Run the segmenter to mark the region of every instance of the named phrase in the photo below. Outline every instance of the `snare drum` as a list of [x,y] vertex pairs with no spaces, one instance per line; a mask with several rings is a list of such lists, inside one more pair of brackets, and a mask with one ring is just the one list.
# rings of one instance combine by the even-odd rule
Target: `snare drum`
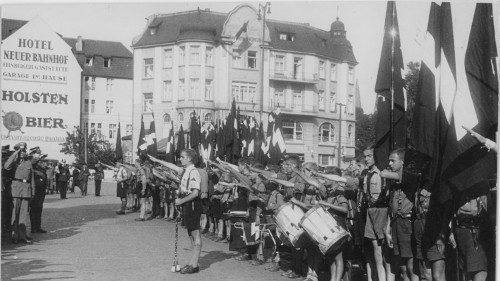
[[350,236],[349,232],[346,231],[332,215],[321,206],[315,206],[304,215],[299,224],[318,245],[321,252],[325,255],[330,252],[335,251],[341,247],[346,242]]
[[239,218],[244,219],[248,218],[248,212],[246,211],[231,211],[228,213],[227,213],[222,214],[228,218]]
[[304,230],[299,225],[299,223],[304,214],[303,210],[298,206],[293,205],[291,202],[288,202],[279,207],[276,212],[274,218],[279,229],[282,234],[287,238],[293,247],[299,248],[303,245],[307,238],[304,234]]

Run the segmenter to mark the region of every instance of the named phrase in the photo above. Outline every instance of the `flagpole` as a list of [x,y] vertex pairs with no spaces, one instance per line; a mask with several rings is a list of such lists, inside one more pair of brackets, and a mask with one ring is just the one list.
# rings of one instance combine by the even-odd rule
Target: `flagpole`
[[390,87],[391,94],[391,100],[390,121],[390,138],[389,149],[391,153],[394,148],[394,51],[395,53],[394,46],[395,36],[396,36],[394,27],[395,9],[395,2],[391,1],[392,3],[392,16],[391,27],[392,25],[391,34],[391,89]]
[[265,40],[266,18],[266,13],[269,12],[270,14],[270,7],[271,3],[266,1],[265,5],[263,5],[259,4],[259,8],[262,8],[261,13],[262,11],[262,32],[261,53],[261,85],[260,102],[260,121],[262,122],[263,109],[264,95],[264,72],[265,44]]

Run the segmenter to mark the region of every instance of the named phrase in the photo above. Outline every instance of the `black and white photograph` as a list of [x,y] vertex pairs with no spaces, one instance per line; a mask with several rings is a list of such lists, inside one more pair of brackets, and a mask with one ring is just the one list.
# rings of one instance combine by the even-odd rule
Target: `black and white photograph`
[[1,165],[1,280],[159,281],[163,280],[316,281],[499,281],[496,269],[497,235],[498,136],[500,12],[499,1],[273,1],[269,2],[205,1],[107,1],[83,2],[35,0],[31,2],[1,1],[0,6]]

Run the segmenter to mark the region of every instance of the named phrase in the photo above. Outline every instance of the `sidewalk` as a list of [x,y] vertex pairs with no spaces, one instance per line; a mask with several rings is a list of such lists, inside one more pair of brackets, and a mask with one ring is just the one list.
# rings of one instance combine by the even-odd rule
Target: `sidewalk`
[[[8,241],[2,241],[1,271],[1,280],[139,280],[143,281],[162,280],[241,280],[245,281],[266,280],[290,280],[275,273],[265,271],[263,266],[253,266],[248,263],[234,260],[235,253],[228,251],[228,244],[218,243],[202,237],[203,246],[200,260],[201,272],[193,275],[182,275],[170,272],[173,258],[175,223],[157,219],[144,222],[134,222],[139,213],[132,213],[120,216],[115,214],[120,204],[119,199],[115,197],[115,184],[104,182],[100,197],[94,197],[94,184],[89,182],[89,188],[87,197],[81,197],[78,190],[74,193],[69,193],[67,200],[60,200],[58,195],[48,195],[45,202],[42,223],[42,227],[47,230],[48,234],[32,234],[34,245],[12,244]],[[181,266],[190,260],[189,248],[190,244],[185,229],[179,227],[179,259]]]

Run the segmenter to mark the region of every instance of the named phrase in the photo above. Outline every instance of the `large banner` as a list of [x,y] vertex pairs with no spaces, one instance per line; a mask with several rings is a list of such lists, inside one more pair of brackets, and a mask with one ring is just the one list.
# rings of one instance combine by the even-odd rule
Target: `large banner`
[[81,76],[82,70],[73,54],[70,46],[40,18],[34,18],[2,42],[1,51],[2,55],[1,66],[1,96],[2,124],[1,129],[2,145],[11,144],[11,146],[21,141],[26,142],[29,148],[39,146],[43,152],[48,154],[48,158],[72,160],[70,156],[61,153],[61,145],[65,140],[67,133],[73,131],[75,126],[79,126],[80,116]]

